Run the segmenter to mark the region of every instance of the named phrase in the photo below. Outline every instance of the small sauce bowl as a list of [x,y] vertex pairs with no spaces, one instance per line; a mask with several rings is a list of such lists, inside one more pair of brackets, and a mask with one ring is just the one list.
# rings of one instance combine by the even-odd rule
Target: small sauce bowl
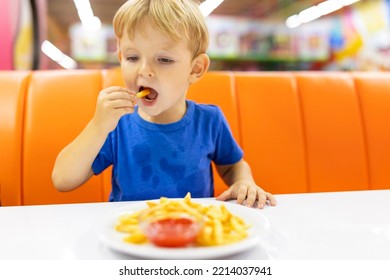
[[178,216],[154,217],[148,219],[140,220],[140,226],[143,232],[150,242],[155,245],[161,247],[186,247],[191,245],[195,240],[202,226],[201,222],[190,216],[186,215],[182,215]]

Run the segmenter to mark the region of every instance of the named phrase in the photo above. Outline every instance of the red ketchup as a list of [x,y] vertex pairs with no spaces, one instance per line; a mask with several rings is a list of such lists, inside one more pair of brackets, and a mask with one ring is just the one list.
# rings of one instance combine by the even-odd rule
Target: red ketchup
[[184,247],[190,245],[195,239],[200,229],[200,227],[198,223],[192,219],[179,217],[181,218],[166,218],[154,221],[149,224],[145,228],[145,233],[148,238],[151,242],[157,246],[164,247]]

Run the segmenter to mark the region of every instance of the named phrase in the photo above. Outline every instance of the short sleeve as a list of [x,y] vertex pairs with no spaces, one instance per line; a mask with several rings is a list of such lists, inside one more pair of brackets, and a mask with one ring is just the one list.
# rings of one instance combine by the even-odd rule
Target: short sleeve
[[233,136],[228,123],[223,114],[221,110],[218,107],[217,116],[217,124],[218,130],[216,139],[216,143],[214,156],[213,161],[218,165],[227,165],[236,163],[241,160],[243,156],[243,152],[241,148],[236,141]]
[[113,150],[112,137],[112,133],[110,133],[105,142],[92,164],[92,169],[94,174],[97,175],[104,171],[107,167],[113,164]]

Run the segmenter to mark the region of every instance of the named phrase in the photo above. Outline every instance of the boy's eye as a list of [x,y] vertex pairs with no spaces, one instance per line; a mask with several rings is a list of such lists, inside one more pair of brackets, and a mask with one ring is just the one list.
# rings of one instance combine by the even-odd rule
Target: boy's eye
[[126,57],[126,60],[132,62],[134,62],[138,61],[139,57],[137,56],[130,56]]
[[171,59],[167,58],[159,58],[158,61],[164,64],[169,64],[175,62]]

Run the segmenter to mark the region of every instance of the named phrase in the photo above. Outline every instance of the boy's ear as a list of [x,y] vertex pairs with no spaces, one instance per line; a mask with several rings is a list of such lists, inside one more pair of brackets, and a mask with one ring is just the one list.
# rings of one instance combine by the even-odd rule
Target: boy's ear
[[118,38],[117,43],[117,54],[120,64],[122,61],[122,55],[120,47],[120,41]]
[[117,53],[119,61],[120,63],[122,60],[122,55],[120,50],[118,48]]
[[208,69],[210,64],[210,60],[207,54],[203,53],[194,58],[192,62],[192,70],[190,75],[189,80],[191,84],[196,82],[197,81],[206,73]]

